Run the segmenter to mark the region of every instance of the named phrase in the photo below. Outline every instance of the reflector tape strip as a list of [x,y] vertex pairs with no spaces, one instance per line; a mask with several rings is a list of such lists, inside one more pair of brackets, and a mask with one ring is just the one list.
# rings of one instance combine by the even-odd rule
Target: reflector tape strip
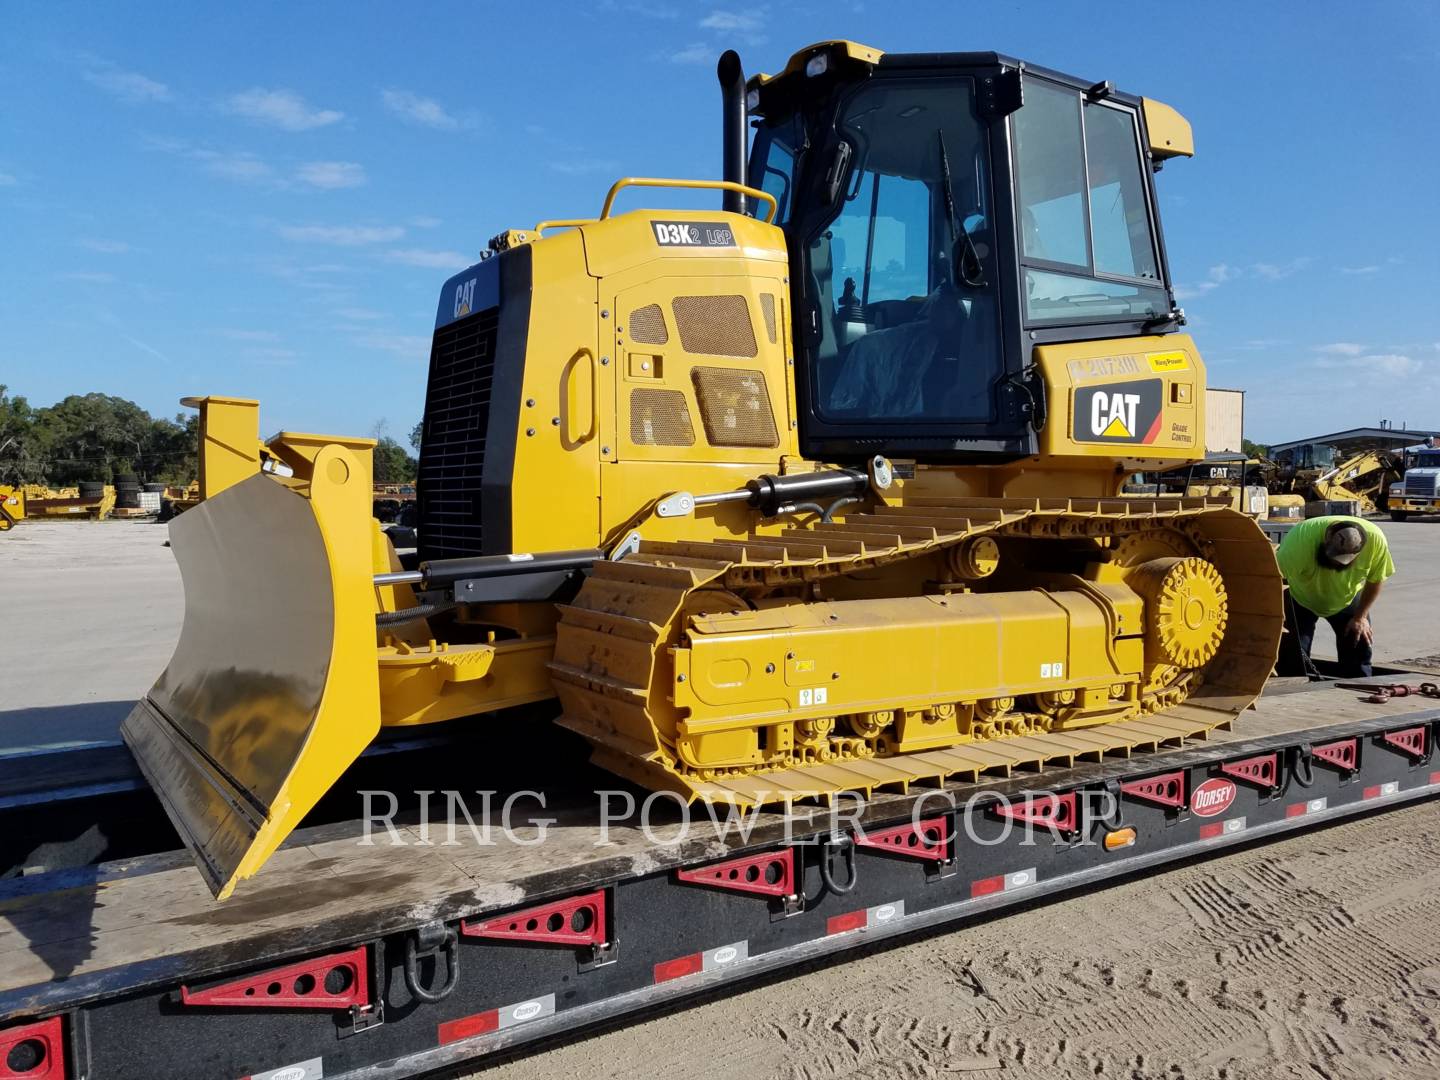
[[827,918],[826,930],[827,936],[857,930],[868,929],[903,918],[905,913],[903,900],[896,901]]
[[243,1080],[323,1080],[323,1058],[318,1057],[261,1073],[253,1074]]
[[1362,793],[1364,799],[1371,799],[1392,796],[1399,792],[1400,786],[1398,780],[1382,784],[1366,787]]
[[975,898],[1034,885],[1039,878],[1036,868],[1030,868],[971,882],[970,897]]
[[1328,798],[1321,797],[1303,802],[1288,805],[1285,810],[1285,816],[1289,818],[1322,811],[1328,806]]
[[1429,784],[1440,784],[1440,772],[1431,772],[1429,779]]
[[551,993],[542,996],[442,1023],[438,1027],[438,1043],[444,1045],[507,1028],[555,1014],[555,995]]
[[[68,1080],[65,1045],[61,1017],[9,1028],[0,1032],[0,1078],[23,1078],[27,1080]],[[11,1067],[12,1056],[19,1068]]]
[[1246,828],[1246,819],[1243,815],[1221,821],[1208,823],[1200,826],[1199,833],[1200,840],[1208,840],[1240,832]]
[[653,968],[654,983],[660,983],[706,971],[711,971],[748,959],[748,940],[739,942],[657,963]]

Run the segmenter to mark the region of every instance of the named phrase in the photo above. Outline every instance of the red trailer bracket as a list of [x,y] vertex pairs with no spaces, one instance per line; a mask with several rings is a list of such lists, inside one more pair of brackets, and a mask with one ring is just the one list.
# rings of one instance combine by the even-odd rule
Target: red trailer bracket
[[603,947],[607,940],[605,889],[596,891],[514,912],[498,917],[475,922],[462,921],[460,929],[465,936],[547,944]]
[[725,860],[692,870],[677,870],[674,875],[678,881],[768,897],[789,898],[796,894],[794,859],[793,848],[785,848],[780,850]]
[[369,948],[363,945],[350,950],[304,961],[197,990],[184,986],[180,988],[180,1001],[187,1006],[219,1006],[334,1009],[363,1008],[370,1004],[368,969]]
[[10,1028],[0,1031],[0,1080],[68,1080],[65,1045],[61,1017],[54,1017],[46,1020]]

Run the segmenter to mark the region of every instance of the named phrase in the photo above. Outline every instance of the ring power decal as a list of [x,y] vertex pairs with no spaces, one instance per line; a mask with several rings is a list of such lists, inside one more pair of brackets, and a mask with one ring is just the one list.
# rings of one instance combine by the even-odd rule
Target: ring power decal
[[1149,444],[1154,442],[1159,432],[1163,404],[1164,380],[1157,378],[1077,388],[1074,393],[1074,411],[1071,425],[1077,442],[1131,443]]

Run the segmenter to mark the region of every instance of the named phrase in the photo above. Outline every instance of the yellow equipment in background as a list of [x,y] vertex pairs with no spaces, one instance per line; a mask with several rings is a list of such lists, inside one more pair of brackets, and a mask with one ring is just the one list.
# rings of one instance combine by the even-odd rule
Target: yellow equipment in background
[[[442,289],[431,355],[418,487],[419,565],[404,568],[370,516],[370,442],[284,432],[260,446],[253,402],[203,398],[205,500],[170,526],[188,597],[184,631],[169,668],[124,724],[124,735],[219,897],[255,871],[381,727],[432,723],[558,697],[562,723],[592,742],[599,763],[642,784],[704,800],[751,806],[977,775],[997,764],[985,743],[1001,738],[1035,765],[1157,746],[1226,725],[1260,693],[1281,635],[1281,576],[1256,522],[1208,499],[1121,497],[1125,476],[1203,457],[1205,369],[1173,300],[1155,208],[1154,168],[1193,151],[1188,123],[1163,104],[986,53],[891,56],[851,42],[826,42],[798,52],[782,74],[745,81],[733,52],[721,59],[726,165],[724,181],[621,179],[596,217],[509,231]],[[613,210],[633,188],[721,189],[723,210]],[[748,115],[759,119],[745,172]]]
[[24,487],[0,485],[0,532],[9,530],[26,517],[26,497]]
[[1404,474],[1399,456],[1386,450],[1369,450],[1346,459],[1332,469],[1318,476],[1311,484],[1315,498],[1325,500],[1350,500],[1358,503],[1361,515],[1371,515],[1385,510],[1391,485],[1402,479]]

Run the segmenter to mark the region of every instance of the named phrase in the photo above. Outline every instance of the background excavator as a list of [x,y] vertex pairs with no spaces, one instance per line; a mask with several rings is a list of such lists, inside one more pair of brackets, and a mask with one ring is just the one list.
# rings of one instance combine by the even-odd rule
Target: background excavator
[[[554,221],[496,236],[483,260],[445,283],[434,322],[418,483],[418,562],[403,566],[371,517],[370,441],[286,432],[260,443],[253,401],[204,397],[204,501],[170,525],[186,591],[185,625],[171,664],[124,724],[125,737],[218,897],[255,872],[380,729],[466,717],[496,725],[512,705],[558,698],[559,722],[590,740],[598,763],[642,785],[716,803],[766,805],[973,776],[988,767],[986,741],[1006,738],[1039,765],[1200,735],[1231,720],[1259,694],[1274,662],[1282,626],[1281,581],[1267,542],[1251,519],[1202,499],[1120,497],[1126,476],[1203,457],[1205,366],[1173,300],[1153,174],[1193,149],[1189,125],[1169,106],[991,53],[893,54],[838,40],[799,51],[780,74],[745,80],[735,53],[723,56],[724,180],[619,180],[595,219]],[[720,189],[722,210],[614,210],[634,188]]]

